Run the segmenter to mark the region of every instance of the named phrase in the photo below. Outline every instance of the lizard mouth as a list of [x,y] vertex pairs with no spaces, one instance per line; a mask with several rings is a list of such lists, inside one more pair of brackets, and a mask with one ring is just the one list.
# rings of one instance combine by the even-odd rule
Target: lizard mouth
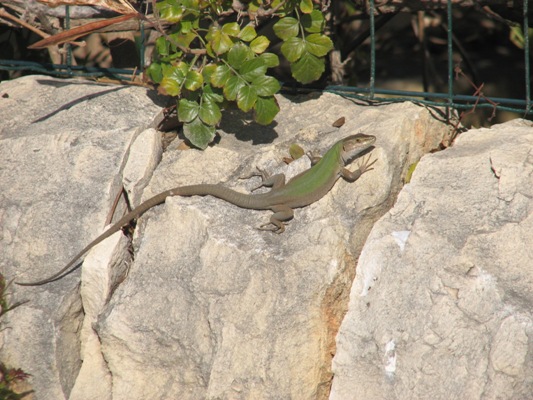
[[352,162],[356,158],[364,155],[369,153],[376,148],[373,145],[363,150],[358,151],[351,154],[346,154],[346,157],[343,157],[344,164],[346,165]]

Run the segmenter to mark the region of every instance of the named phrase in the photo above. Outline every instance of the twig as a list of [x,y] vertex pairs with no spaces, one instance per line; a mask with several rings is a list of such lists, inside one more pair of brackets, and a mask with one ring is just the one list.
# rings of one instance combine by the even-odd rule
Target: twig
[[33,32],[44,38],[51,36],[51,35],[43,31],[14,16],[6,12],[4,8],[0,8],[0,16],[13,21],[25,28],[32,31]]
[[472,108],[466,111],[462,111],[459,116],[458,122],[453,126],[454,130],[451,136],[451,140],[452,142],[459,132],[459,125],[464,118],[468,115],[473,114],[476,110],[481,98],[493,106],[491,115],[488,119],[489,122],[495,117],[497,109],[498,104],[487,97],[483,94],[484,82],[480,86],[476,86],[472,80],[463,72],[459,64],[457,64],[454,69],[455,75],[456,80],[462,77],[468,81],[468,82],[476,91],[472,94],[477,98]]

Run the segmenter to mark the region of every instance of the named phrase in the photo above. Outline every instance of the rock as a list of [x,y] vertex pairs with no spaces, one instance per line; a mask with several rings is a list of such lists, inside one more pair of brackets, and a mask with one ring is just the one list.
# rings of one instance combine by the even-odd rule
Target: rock
[[[327,398],[331,382],[331,358],[335,351],[335,336],[344,314],[359,252],[374,222],[392,206],[408,167],[447,136],[448,128],[424,108],[407,103],[375,107],[362,106],[333,94],[287,99],[278,97],[282,109],[273,128],[244,124],[230,112],[223,120],[220,143],[205,150],[169,150],[162,158],[142,196],[144,200],[161,191],[184,184],[208,182],[224,184],[247,193],[260,181],[238,179],[255,171],[255,166],[292,176],[310,165],[305,156],[287,166],[281,161],[294,141],[307,150],[325,150],[340,138],[360,131],[379,137],[370,157],[379,159],[374,169],[352,184],[340,180],[325,198],[296,212],[285,233],[278,235],[254,229],[269,219],[269,211],[243,210],[212,197],[172,198],[139,218],[133,241],[134,259],[132,263],[120,232],[90,252],[84,261],[80,296],[78,272],[41,287],[13,287],[13,299],[31,301],[5,315],[1,358],[31,374],[36,398],[108,399],[289,398]],[[91,84],[38,77],[3,83],[0,92],[9,91],[10,107],[0,102],[0,113],[21,108],[20,114],[52,115],[38,124],[26,124],[27,119],[16,120],[0,133],[0,154],[10,154],[0,175],[0,185],[7,188],[0,202],[4,232],[0,254],[0,264],[7,279],[28,280],[44,278],[57,270],[99,233],[128,163],[144,160],[145,168],[133,165],[126,179],[137,196],[152,168],[160,147],[156,144],[132,146],[137,134],[156,124],[161,109],[148,100],[144,89],[120,88],[98,97],[102,89]],[[46,182],[30,161],[36,149],[55,142],[78,143],[40,152],[39,171],[51,170]],[[20,86],[56,103],[20,106],[27,93],[16,94]],[[81,94],[73,89],[90,92],[90,107],[74,109]],[[340,130],[330,125],[342,115],[347,122]],[[514,368],[497,353],[501,369]],[[80,145],[88,147],[85,157],[78,156]],[[45,88],[36,81],[45,79],[49,86]],[[137,156],[135,147],[149,153]],[[30,326],[44,327],[36,332]]]
[[418,165],[410,184],[404,187],[395,205],[373,228],[358,262],[357,276],[351,291],[349,309],[337,337],[337,351],[333,364],[334,378],[330,400],[362,399],[528,399],[533,391],[533,318],[532,314],[533,294],[533,156],[533,129],[530,121],[516,120],[487,129],[471,130],[461,135],[455,146],[442,152],[425,156]]
[[[0,250],[0,271],[8,280],[33,280],[48,276],[102,230],[111,205],[122,184],[121,174],[130,145],[142,131],[157,124],[162,117],[162,109],[145,89],[104,85],[80,80],[61,80],[43,76],[28,76],[0,83],[0,92],[9,96],[0,99],[0,224],[2,231]],[[9,289],[13,301],[30,300],[3,317],[3,342],[0,358],[7,363],[32,374],[31,381],[37,399],[60,399],[69,393],[75,382],[81,365],[80,350],[80,331],[84,316],[79,290],[79,276],[70,275],[54,284],[33,288],[22,288],[12,284]]]

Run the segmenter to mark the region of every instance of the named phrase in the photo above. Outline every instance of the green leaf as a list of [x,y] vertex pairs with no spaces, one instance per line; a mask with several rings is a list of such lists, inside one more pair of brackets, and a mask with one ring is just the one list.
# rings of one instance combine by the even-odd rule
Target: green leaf
[[156,49],[158,54],[164,57],[169,55],[170,44],[166,39],[166,38],[162,36],[158,38],[157,37],[155,44]]
[[215,1],[210,1],[209,4],[212,9],[215,13],[219,15],[225,11],[226,11],[223,7],[222,3],[218,1],[214,2]]
[[241,67],[244,62],[253,57],[253,53],[248,46],[242,43],[237,43],[232,47],[228,53],[228,57],[227,58],[229,63],[232,67],[237,69]]
[[207,41],[205,45],[206,52],[208,55],[210,57],[214,59],[218,57],[217,56],[211,47],[211,42]]
[[412,177],[413,174],[417,166],[418,162],[412,164],[410,164],[407,171],[405,179],[404,178],[405,183],[409,183],[411,181]]
[[237,76],[233,75],[235,76],[230,77],[227,82],[223,89],[224,94],[227,100],[233,101],[236,100],[238,94],[241,89],[245,84],[246,83],[241,77]]
[[324,56],[330,51],[334,48],[332,42],[330,38],[322,34],[312,34],[306,37],[306,50],[310,53],[318,57]]
[[258,95],[263,97],[270,96],[278,92],[281,87],[278,81],[274,78],[269,76],[264,75],[252,80],[252,84],[256,89]]
[[162,71],[161,64],[153,62],[146,70],[146,72],[148,76],[152,81],[156,83],[160,83],[163,77]]
[[255,14],[262,5],[262,0],[251,0],[248,6],[248,11],[253,14],[254,12]]
[[308,14],[312,12],[313,10],[313,4],[312,0],[300,0],[300,9],[304,14]]
[[[509,39],[514,45],[520,49],[524,49],[525,45],[525,38],[522,29],[523,28],[519,25],[511,27],[509,34]],[[530,27],[530,31],[531,33],[531,29]]]
[[259,56],[259,58],[263,60],[264,64],[269,68],[275,67],[279,65],[279,58],[276,54],[270,53],[264,53]]
[[325,21],[323,13],[318,10],[314,10],[309,14],[304,14],[300,21],[306,32],[313,33],[319,33],[323,32],[324,26]]
[[250,43],[250,47],[253,52],[257,54],[260,54],[264,52],[268,47],[270,43],[270,41],[264,36],[259,36]]
[[190,66],[188,63],[181,61],[179,61],[174,67],[174,72],[184,79],[190,68]]
[[170,96],[179,96],[181,93],[181,87],[183,83],[188,72],[189,66],[185,62],[181,62],[174,66],[168,66],[164,65],[162,69],[163,73],[163,77],[160,83],[160,87]]
[[198,115],[200,105],[196,102],[185,99],[180,99],[178,106],[178,117],[179,121],[184,122],[190,122],[195,119]]
[[306,47],[306,43],[302,38],[298,37],[292,37],[287,40],[282,44],[281,49],[282,53],[288,61],[292,63],[296,61],[301,57],[304,52]]
[[190,21],[192,20],[185,20],[188,18],[193,18],[190,16],[185,15],[179,25],[180,27],[180,31],[184,33],[185,34],[190,33],[197,24],[194,23],[198,20],[196,20]]
[[255,104],[258,98],[256,89],[253,86],[243,85],[239,91],[237,97],[237,104],[239,108],[245,112],[249,111]]
[[211,47],[214,52],[219,55],[225,53],[230,49],[233,44],[233,42],[229,36],[229,35],[217,29],[211,29],[209,35],[208,33],[209,38],[206,36],[208,39]]
[[218,87],[223,87],[231,76],[233,75],[233,73],[229,67],[225,65],[219,65],[212,74],[210,80],[213,86]]
[[199,117],[192,121],[184,124],[183,130],[185,135],[193,145],[201,149],[205,149],[208,145],[215,137],[215,131],[216,131],[214,126],[210,126],[202,122]]
[[203,78],[202,74],[197,71],[193,70],[189,70],[185,78],[184,84],[185,88],[191,91],[195,91],[202,87],[203,83]]
[[257,35],[256,31],[254,27],[250,25],[248,25],[242,29],[238,36],[238,38],[246,42],[249,42],[253,40]]
[[202,74],[204,78],[204,81],[209,82],[211,81],[211,77],[212,75],[215,71],[217,67],[217,65],[215,64],[209,64],[202,68]]
[[283,17],[294,12],[294,2],[292,1],[280,0],[273,0],[270,4],[271,9],[272,8],[277,8],[277,10],[276,14]]
[[273,27],[274,31],[277,36],[283,40],[287,40],[288,38],[297,36],[299,32],[298,20],[294,18],[290,17],[286,17],[279,20]]
[[181,6],[177,4],[170,4],[170,2],[164,1],[163,2],[157,3],[156,6],[159,12],[160,18],[164,19],[171,23],[178,23],[182,19],[183,15],[183,10]]
[[222,32],[230,36],[238,37],[236,36],[238,36],[240,32],[240,28],[238,24],[239,23],[233,22],[231,23],[227,23],[222,26]]
[[267,68],[262,58],[254,58],[243,63],[242,67],[239,70],[240,75],[241,73],[242,78],[249,82],[258,77],[265,74]]
[[157,38],[155,43],[156,51],[156,56],[155,60],[165,61],[166,62],[170,62],[173,60],[181,57],[182,53],[176,46],[176,45],[167,40],[164,36]]
[[289,148],[289,155],[290,153],[292,159],[295,160],[300,158],[304,156],[305,154],[305,152],[303,148],[297,144],[295,143],[293,143]]
[[[172,43],[177,46],[181,46],[183,48],[189,48],[190,43],[198,36],[196,34],[192,32],[187,32],[189,33],[176,33],[169,35],[169,37]],[[167,40],[163,35],[162,37],[158,38],[158,40],[161,39]]]
[[203,100],[206,101],[214,102],[219,103],[223,102],[224,98],[223,97],[220,93],[216,92],[215,91],[211,85],[208,84],[204,86],[202,96]]
[[275,97],[266,97],[268,98],[259,97],[256,102],[254,108],[254,120],[258,123],[262,125],[266,125],[270,124],[278,113],[280,109]]
[[204,123],[208,125],[215,126],[220,121],[221,117],[221,113],[220,108],[215,102],[209,101],[204,101],[207,99],[203,96],[203,100],[201,103],[198,114],[200,118]]
[[309,83],[316,80],[320,78],[325,69],[325,61],[323,58],[319,58],[305,51],[301,58],[295,63],[291,64],[291,68],[292,76],[299,82],[305,84]]
[[182,7],[186,9],[188,12],[189,13],[193,13],[198,11],[199,5],[199,1],[197,0],[180,0],[179,3],[181,3]]

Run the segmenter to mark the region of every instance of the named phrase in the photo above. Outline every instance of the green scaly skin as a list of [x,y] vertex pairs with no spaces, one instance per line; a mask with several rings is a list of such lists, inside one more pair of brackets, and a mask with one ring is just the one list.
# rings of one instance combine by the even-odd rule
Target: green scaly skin
[[282,233],[285,229],[284,221],[290,220],[294,214],[293,209],[306,206],[317,201],[327,194],[341,176],[349,182],[354,182],[364,173],[374,168],[370,168],[376,161],[370,162],[370,158],[365,159],[357,170],[353,172],[345,168],[358,155],[372,146],[377,138],[369,135],[357,134],[345,138],[334,144],[319,161],[309,169],[297,175],[286,183],[284,174],[280,174],[269,177],[263,176],[262,186],[272,187],[271,191],[260,194],[242,194],[219,184],[202,184],[178,187],[163,192],[147,200],[128,213],[85,247],[61,270],[48,278],[34,282],[15,282],[19,285],[26,286],[33,286],[42,285],[59,279],[70,270],[79,258],[96,245],[125,226],[151,208],[164,202],[168,196],[204,196],[209,195],[226,201],[242,208],[258,210],[270,210],[274,212],[270,218],[270,222],[260,226],[260,230],[270,230],[277,233]]

